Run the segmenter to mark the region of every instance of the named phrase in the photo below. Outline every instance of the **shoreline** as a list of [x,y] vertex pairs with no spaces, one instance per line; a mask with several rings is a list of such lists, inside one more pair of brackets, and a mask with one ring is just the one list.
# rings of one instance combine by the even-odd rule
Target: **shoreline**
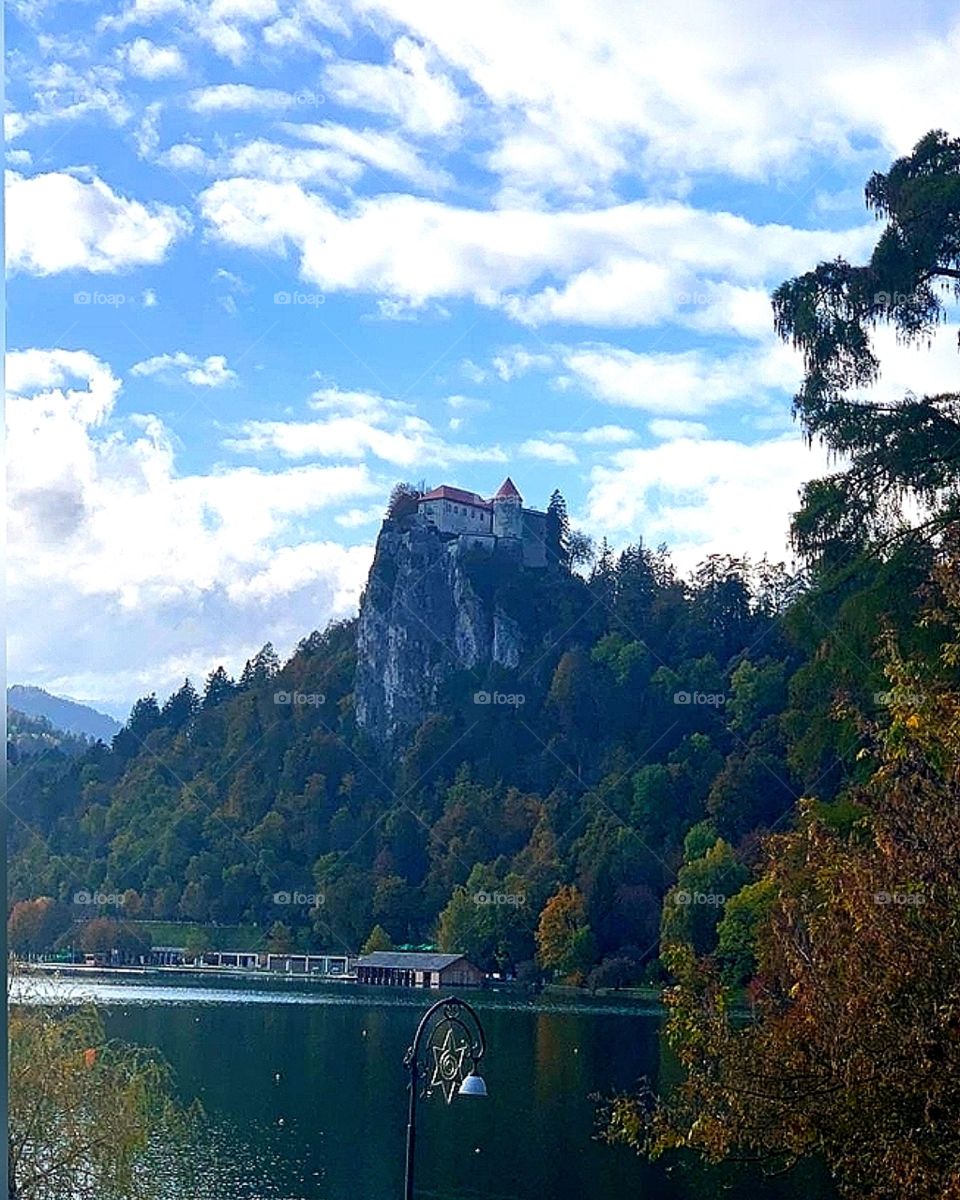
[[[169,989],[172,996],[181,985],[202,986],[205,982],[214,990],[226,983],[261,986],[263,990],[289,994],[290,986],[303,985],[304,993],[332,991],[357,1002],[376,1000],[397,1003],[431,1002],[441,996],[442,989],[366,985],[357,983],[354,977],[305,975],[232,967],[193,967],[147,966],[106,967],[81,964],[42,963],[18,963],[20,975],[59,981],[87,981],[102,986],[142,985]],[[495,982],[484,987],[463,989],[480,1003],[512,1004],[532,1009],[592,1008],[599,1012],[610,1011],[615,1007],[648,1014],[653,1010],[662,1014],[661,989],[599,989],[594,993],[570,986],[549,984],[537,993],[509,983]]]

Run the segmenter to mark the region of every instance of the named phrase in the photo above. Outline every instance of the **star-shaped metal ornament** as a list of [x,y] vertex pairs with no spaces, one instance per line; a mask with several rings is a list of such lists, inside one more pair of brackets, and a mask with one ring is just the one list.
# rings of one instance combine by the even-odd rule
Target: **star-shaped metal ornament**
[[434,1057],[433,1075],[428,1086],[428,1091],[436,1087],[441,1089],[448,1104],[452,1101],[453,1095],[465,1076],[464,1061],[468,1048],[467,1043],[457,1043],[454,1038],[454,1030],[448,1027],[443,1044],[430,1046]]

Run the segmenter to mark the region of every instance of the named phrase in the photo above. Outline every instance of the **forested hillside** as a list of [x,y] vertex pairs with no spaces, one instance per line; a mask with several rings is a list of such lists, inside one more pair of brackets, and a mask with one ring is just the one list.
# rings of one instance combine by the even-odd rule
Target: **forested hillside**
[[[657,956],[664,897],[680,878],[695,903],[668,908],[666,920],[692,922],[700,944],[709,945],[724,897],[739,890],[759,832],[789,821],[799,794],[832,800],[854,770],[855,732],[831,713],[838,688],[872,708],[886,687],[881,670],[868,670],[878,595],[908,623],[914,601],[907,585],[884,591],[883,573],[851,594],[804,589],[780,567],[715,556],[682,582],[664,551],[635,546],[616,556],[603,548],[584,579],[562,570],[538,576],[527,602],[537,641],[514,672],[464,673],[405,745],[388,756],[358,733],[354,723],[355,621],[306,637],[285,665],[267,645],[234,681],[217,669],[198,692],[189,682],[161,703],[151,696],[138,702],[121,734],[75,758],[53,755],[13,762],[12,898],[137,893],[128,916],[286,926],[300,946],[356,951],[378,924],[396,944],[431,941],[472,954],[483,966],[512,968],[535,958],[537,923],[568,914],[543,961],[575,976],[604,961],[611,979],[636,978]],[[475,702],[484,689],[494,702]]]

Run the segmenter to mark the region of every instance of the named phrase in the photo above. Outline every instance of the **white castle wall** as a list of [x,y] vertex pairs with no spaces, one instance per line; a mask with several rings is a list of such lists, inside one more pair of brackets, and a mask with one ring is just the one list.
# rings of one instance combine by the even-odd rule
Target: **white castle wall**
[[476,533],[480,534],[492,532],[492,515],[489,511],[446,499],[437,498],[419,503],[419,511],[443,533]]

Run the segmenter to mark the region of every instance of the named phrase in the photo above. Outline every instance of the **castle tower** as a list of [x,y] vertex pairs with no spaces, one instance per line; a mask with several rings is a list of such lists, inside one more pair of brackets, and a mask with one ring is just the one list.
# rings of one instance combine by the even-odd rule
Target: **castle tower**
[[509,476],[493,498],[493,533],[499,537],[520,539],[522,535],[522,498]]

